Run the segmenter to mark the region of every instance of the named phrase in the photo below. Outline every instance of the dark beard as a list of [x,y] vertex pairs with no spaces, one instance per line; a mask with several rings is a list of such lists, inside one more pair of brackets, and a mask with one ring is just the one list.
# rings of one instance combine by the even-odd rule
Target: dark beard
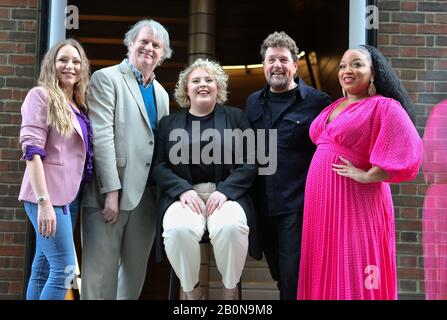
[[270,76],[268,80],[268,83],[271,88],[277,91],[282,91],[287,89],[290,83],[290,78],[287,76],[285,76],[280,80],[277,79],[273,80],[273,76]]

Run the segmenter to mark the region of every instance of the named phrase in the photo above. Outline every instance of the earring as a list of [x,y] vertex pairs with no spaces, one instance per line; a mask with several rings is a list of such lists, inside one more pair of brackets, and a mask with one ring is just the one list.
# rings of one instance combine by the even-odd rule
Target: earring
[[370,81],[370,83],[368,87],[368,95],[370,96],[374,96],[376,93],[376,88],[374,84],[374,78],[371,78]]
[[342,92],[344,98],[345,96],[346,98],[347,94],[344,88],[342,88]]

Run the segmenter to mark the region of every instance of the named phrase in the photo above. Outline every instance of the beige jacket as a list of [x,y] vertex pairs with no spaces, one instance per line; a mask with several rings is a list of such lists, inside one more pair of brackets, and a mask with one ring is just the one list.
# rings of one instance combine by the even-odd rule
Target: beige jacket
[[[142,95],[134,75],[127,63],[123,60],[120,64],[97,71],[92,75],[91,82],[87,97],[93,132],[94,164],[95,172],[91,183],[85,187],[82,204],[84,206],[103,208],[106,193],[116,190],[120,190],[120,210],[132,210],[139,204],[147,182],[152,161],[155,139],[149,121]],[[162,86],[154,79],[154,88],[158,121],[165,115],[169,114],[169,96]]]

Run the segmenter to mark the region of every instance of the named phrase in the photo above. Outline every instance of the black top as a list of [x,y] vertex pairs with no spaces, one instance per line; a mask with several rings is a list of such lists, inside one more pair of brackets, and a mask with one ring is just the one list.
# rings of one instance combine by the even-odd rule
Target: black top
[[[188,112],[186,130],[189,137],[189,156],[190,162],[189,166],[193,184],[211,182],[215,182],[215,171],[214,164],[204,164],[201,160],[202,149],[214,140],[212,139],[203,141],[201,140],[202,134],[206,129],[215,129],[214,120],[214,111],[206,116],[195,116]],[[206,156],[212,157],[213,155],[212,150]],[[195,130],[193,132],[193,123]],[[199,127],[199,130],[195,129]]]
[[[185,129],[187,125],[188,110],[183,109],[178,112],[162,118],[159,124],[159,131],[156,142],[151,176],[155,181],[162,192],[157,210],[156,249],[156,260],[160,261],[163,255],[163,218],[166,211],[172,203],[179,200],[179,196],[184,192],[192,189],[193,180],[189,164],[180,162],[173,163],[169,152],[178,146],[179,140],[170,135],[177,129]],[[227,196],[229,200],[238,202],[244,210],[250,230],[249,235],[249,254],[256,259],[260,259],[262,255],[257,239],[256,213],[249,195],[249,190],[257,175],[257,166],[244,159],[243,163],[222,163],[214,165],[215,170],[214,174],[216,186],[216,190]],[[214,127],[221,137],[224,137],[226,129],[239,129],[243,132],[251,127],[242,109],[216,104],[214,110]],[[235,148],[225,151],[234,154]]]
[[[289,91],[281,93],[274,93],[270,91],[267,92],[267,97],[266,102],[267,112],[270,112],[271,119],[274,123],[279,117],[284,110],[293,103],[296,92],[298,90],[298,86],[293,89]],[[270,126],[272,125],[270,122]]]
[[[257,91],[248,97],[246,107],[246,113],[251,126],[258,130],[266,130],[266,137],[269,129],[276,129],[277,135],[277,142],[275,150],[277,154],[276,171],[270,175],[258,175],[255,185],[256,202],[258,209],[263,215],[272,216],[295,213],[301,213],[303,209],[305,180],[312,157],[316,149],[309,136],[309,128],[311,123],[325,107],[331,103],[328,95],[306,85],[300,77],[294,81],[298,84],[296,89],[290,91],[292,99],[284,99],[286,103],[275,118],[269,110],[268,106],[272,104],[271,100],[270,87],[266,86],[263,90]],[[265,148],[272,158],[273,150],[269,150],[268,140]]]

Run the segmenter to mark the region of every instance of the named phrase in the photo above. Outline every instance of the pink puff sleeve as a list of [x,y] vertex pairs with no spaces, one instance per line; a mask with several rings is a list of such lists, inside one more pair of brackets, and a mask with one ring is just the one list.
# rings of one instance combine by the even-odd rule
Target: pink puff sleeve
[[21,107],[22,121],[20,133],[20,141],[22,148],[25,154],[27,146],[32,146],[44,149],[45,147],[49,129],[47,123],[47,95],[45,89],[39,87],[35,87],[29,91]]
[[373,124],[373,132],[370,149],[370,162],[373,166],[377,166],[387,172],[388,176],[387,182],[397,183],[402,181],[414,179],[417,175],[422,162],[423,152],[422,141],[417,131],[403,107],[395,100],[388,98],[383,98],[377,100],[376,115]]

